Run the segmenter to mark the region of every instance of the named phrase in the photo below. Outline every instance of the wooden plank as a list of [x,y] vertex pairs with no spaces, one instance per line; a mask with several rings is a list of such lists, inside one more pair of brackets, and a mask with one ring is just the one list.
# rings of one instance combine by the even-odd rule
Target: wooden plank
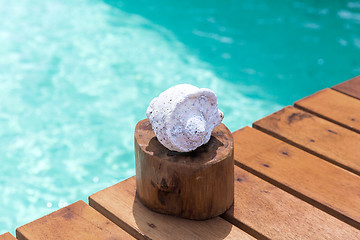
[[[244,224],[259,232],[268,238],[273,239],[360,239],[360,232],[351,226],[318,209],[269,183],[242,169],[236,166],[234,175],[235,177],[235,200],[233,209],[226,212],[223,217],[235,225]],[[236,154],[234,158],[238,158]]]
[[216,217],[212,219],[203,221],[190,220],[161,214],[151,211],[141,204],[135,195],[136,189],[136,179],[133,177],[128,179],[103,190],[94,194],[89,197],[89,201],[90,205],[115,223],[138,239],[225,239],[252,239],[252,237],[220,217]]
[[0,240],[16,240],[15,236],[14,238],[9,232],[7,233],[3,233],[5,234],[0,235]]
[[247,127],[232,134],[234,137],[235,161],[237,165],[305,201],[316,207],[357,228],[360,229],[360,177],[306,152],[255,129]]
[[336,90],[343,93],[358,99],[360,99],[360,75],[349,80],[332,87],[332,89]]
[[360,134],[349,130],[338,125],[296,108],[289,106],[254,123],[254,127],[300,148],[324,159],[332,163],[356,174],[360,176]]
[[20,227],[16,231],[16,235],[19,240],[58,240],[62,239],[83,240],[93,240],[102,239],[106,240],[113,239],[134,239],[134,238],[95,210],[82,201],[77,202],[59,210],[32,222]]
[[301,109],[323,118],[329,121],[331,121],[337,124],[354,131],[360,133],[360,101],[354,98],[348,96],[339,92],[329,89],[324,89],[310,96],[295,102],[295,106]]

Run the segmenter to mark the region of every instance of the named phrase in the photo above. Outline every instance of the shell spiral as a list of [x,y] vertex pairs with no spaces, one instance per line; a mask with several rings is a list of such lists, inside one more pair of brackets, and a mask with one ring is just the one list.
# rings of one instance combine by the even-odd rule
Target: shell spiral
[[180,152],[190,152],[209,141],[214,127],[220,124],[223,118],[223,114],[218,108],[217,98],[212,90],[204,88],[198,88],[189,84],[181,84],[170,88],[162,93],[151,101],[146,113],[159,142],[170,150]]

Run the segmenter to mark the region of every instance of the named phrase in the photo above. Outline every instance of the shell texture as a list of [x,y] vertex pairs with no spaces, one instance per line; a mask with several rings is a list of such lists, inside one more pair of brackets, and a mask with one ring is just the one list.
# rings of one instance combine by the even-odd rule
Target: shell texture
[[199,88],[189,84],[181,84],[170,88],[162,93],[157,97],[152,100],[147,110],[147,116],[160,143],[170,150],[180,152],[189,152],[194,150],[200,146],[207,143],[210,139],[213,129],[220,124],[223,118],[223,114],[218,108],[217,98],[212,90],[204,88]]

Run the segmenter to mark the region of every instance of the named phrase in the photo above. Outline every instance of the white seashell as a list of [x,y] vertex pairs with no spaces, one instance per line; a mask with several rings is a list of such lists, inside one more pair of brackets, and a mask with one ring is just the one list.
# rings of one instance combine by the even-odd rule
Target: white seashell
[[170,150],[181,152],[189,152],[210,141],[211,134],[215,126],[219,125],[224,117],[222,112],[218,108],[217,98],[212,90],[204,88],[198,88],[189,84],[182,84],[170,88],[159,95],[159,97],[154,98],[147,109],[147,116],[160,143]]

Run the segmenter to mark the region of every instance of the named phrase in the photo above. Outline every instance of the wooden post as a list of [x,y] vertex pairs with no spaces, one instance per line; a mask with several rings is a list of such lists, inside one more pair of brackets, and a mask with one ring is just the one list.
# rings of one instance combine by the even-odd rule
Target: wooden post
[[223,213],[233,204],[234,192],[234,177],[233,141],[231,133],[224,124],[219,125],[213,130],[211,139],[208,143],[189,153],[182,153],[170,151],[161,144],[157,139],[149,121],[146,118],[138,123],[135,130],[136,185],[138,197],[143,204],[154,211],[186,218],[199,220],[211,218],[219,215]]

